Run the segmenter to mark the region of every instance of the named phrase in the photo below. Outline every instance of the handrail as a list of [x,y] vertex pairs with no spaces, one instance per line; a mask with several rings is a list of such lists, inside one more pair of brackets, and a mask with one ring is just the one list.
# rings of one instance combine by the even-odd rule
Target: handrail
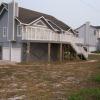
[[66,34],[68,33],[65,34],[61,33],[63,34],[57,33],[51,30],[46,28],[34,27],[27,27],[25,28],[26,27],[22,28],[21,32],[22,34],[22,40],[35,40],[50,41],[54,41],[58,42],[56,41],[62,42],[66,42],[64,43],[68,42],[81,43],[82,45],[83,41],[83,40],[77,37],[72,34]]

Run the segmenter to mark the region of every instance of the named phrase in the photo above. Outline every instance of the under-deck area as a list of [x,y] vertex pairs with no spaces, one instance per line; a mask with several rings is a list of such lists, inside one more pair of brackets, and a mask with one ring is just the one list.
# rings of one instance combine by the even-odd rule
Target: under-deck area
[[76,60],[77,56],[76,53],[70,45],[70,44],[54,43],[40,43],[26,42],[28,43],[23,43],[22,52],[22,61],[31,61],[29,62],[36,61],[44,61],[48,62],[55,61],[62,61],[60,62],[67,60],[71,60],[75,58]]

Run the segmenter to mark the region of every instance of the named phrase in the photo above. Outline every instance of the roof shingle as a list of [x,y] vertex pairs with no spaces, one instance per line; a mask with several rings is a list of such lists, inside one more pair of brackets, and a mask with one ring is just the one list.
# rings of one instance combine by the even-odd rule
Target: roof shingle
[[[52,22],[65,31],[69,30],[71,28],[63,22],[50,15],[42,13],[36,11],[30,10],[25,8],[19,7],[19,14],[18,19],[23,23],[29,24],[31,22],[37,19],[42,16],[48,20],[52,21]],[[6,6],[8,9],[8,4],[4,3]],[[73,32],[72,28],[70,31]]]

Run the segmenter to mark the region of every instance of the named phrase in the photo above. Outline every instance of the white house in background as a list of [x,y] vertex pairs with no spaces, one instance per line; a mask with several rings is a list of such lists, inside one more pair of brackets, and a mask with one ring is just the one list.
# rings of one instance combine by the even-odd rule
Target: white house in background
[[89,52],[97,51],[100,50],[100,26],[94,26],[89,23],[91,22],[86,22],[86,23],[82,25],[78,28],[75,30],[79,33],[77,33],[79,38],[83,38],[84,42],[84,47],[86,47]]
[[65,55],[66,51],[70,59],[72,56],[76,58],[87,59],[88,57],[88,53],[84,50],[83,46],[83,42],[82,39],[78,38],[76,35],[76,34],[73,29],[61,21],[50,15],[45,14],[35,11],[24,8],[18,6],[18,3],[16,3],[13,1],[8,4],[6,3],[2,3],[0,6],[0,51],[1,59],[3,60],[7,60],[19,62],[26,61],[56,61],[60,60],[61,61],[65,59]]

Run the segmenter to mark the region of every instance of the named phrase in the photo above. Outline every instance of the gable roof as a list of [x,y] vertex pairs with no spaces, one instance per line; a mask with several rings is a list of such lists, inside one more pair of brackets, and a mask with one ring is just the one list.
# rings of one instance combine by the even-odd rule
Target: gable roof
[[[70,27],[63,22],[50,15],[46,14],[31,10],[25,8],[19,7],[19,16],[16,18],[21,22],[27,24],[32,23],[30,22],[34,21],[42,16],[46,19],[47,19],[48,23],[52,25],[50,26],[53,26],[55,28],[59,29],[59,28],[65,31],[67,31],[72,27]],[[8,8],[8,4],[6,3],[1,3],[3,4],[7,7],[5,8]],[[74,33],[73,29],[71,29],[70,32]],[[52,22],[54,23],[51,23]]]
[[18,19],[23,23],[26,23],[27,24],[33,21],[42,16],[47,19],[52,21],[52,22],[56,24],[64,30],[68,30],[70,27],[61,21],[50,15],[45,14],[31,10],[20,7],[19,8],[19,15]]
[[91,27],[98,29],[100,29],[100,26],[95,26],[91,25]]

